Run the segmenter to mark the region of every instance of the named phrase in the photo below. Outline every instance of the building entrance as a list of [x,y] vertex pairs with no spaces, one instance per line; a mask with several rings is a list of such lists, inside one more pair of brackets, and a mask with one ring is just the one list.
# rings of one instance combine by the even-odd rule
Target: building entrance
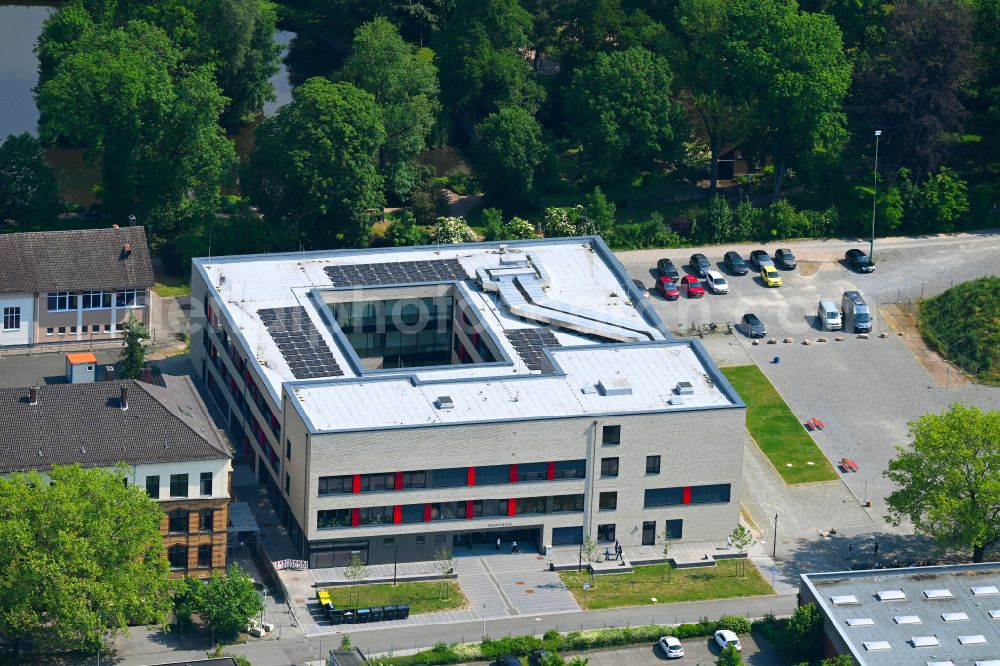
[[[497,527],[499,528],[455,533],[453,537],[453,551],[456,556],[472,554],[479,555],[494,553],[510,553],[515,541],[521,553],[536,553],[540,551],[540,545],[541,527]],[[498,539],[500,543],[499,550],[497,546]]]

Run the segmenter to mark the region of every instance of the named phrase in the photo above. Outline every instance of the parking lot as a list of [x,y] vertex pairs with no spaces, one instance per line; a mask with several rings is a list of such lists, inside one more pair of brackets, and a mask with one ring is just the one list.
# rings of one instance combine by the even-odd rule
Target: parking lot
[[[719,648],[711,638],[693,638],[682,641],[685,651],[685,656],[679,659],[667,660],[659,647],[648,645],[608,650],[590,651],[579,655],[589,659],[590,666],[620,666],[625,663],[634,666],[649,666],[655,664],[659,666],[668,663],[712,664],[718,659],[720,652]],[[777,666],[784,663],[768,644],[762,642],[758,643],[752,635],[741,635],[740,639],[743,645],[742,656],[745,662],[754,666]]]
[[[691,323],[737,323],[746,311],[759,315],[777,344],[754,344],[738,329],[734,335],[706,334],[702,342],[719,365],[758,364],[802,421],[812,416],[821,419],[828,427],[812,436],[833,463],[846,456],[859,463],[860,471],[843,476],[846,487],[837,482],[788,489],[765,461],[748,451],[743,501],[763,534],[771,535],[775,514],[781,515],[777,553],[806,567],[824,557],[816,550],[818,533],[833,528],[865,541],[884,531],[908,534],[909,526],[893,528],[885,523],[885,496],[893,489],[881,475],[897,446],[908,443],[908,421],[928,412],[939,412],[955,401],[1000,410],[1000,389],[962,381],[936,381],[918,361],[904,340],[892,332],[878,306],[942,292],[954,283],[1000,272],[1000,235],[982,234],[926,238],[880,240],[876,245],[876,272],[860,275],[843,264],[844,251],[853,246],[867,251],[867,243],[833,240],[783,244],[728,246],[674,250],[623,252],[618,255],[630,274],[653,287],[657,259],[669,256],[682,271],[692,253],[704,252],[730,284],[730,293],[669,302],[652,293],[649,300],[673,332],[686,332]],[[816,324],[818,299],[831,299],[839,306],[844,290],[860,290],[873,313],[873,332],[867,341],[849,333],[824,333]],[[762,246],[772,255],[778,247],[791,247],[800,265],[793,271],[780,270],[785,285],[767,289],[753,273],[733,278],[719,266],[725,252],[736,248],[746,260],[751,250]],[[864,499],[873,501],[870,510],[860,506]],[[780,342],[788,335],[793,343]]]

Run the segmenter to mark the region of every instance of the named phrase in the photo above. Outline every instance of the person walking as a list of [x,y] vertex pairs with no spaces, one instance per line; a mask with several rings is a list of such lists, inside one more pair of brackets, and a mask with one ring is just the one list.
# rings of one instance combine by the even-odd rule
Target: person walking
[[727,550],[731,550],[732,548],[733,541],[731,535],[727,537]]
[[622,547],[619,542],[616,546],[616,559],[622,561],[623,561],[623,547]]
[[850,542],[849,545],[847,554],[848,558],[852,557],[853,546],[853,542]]
[[879,550],[879,543],[876,541],[874,545],[873,553],[873,557],[877,558]]
[[500,551],[501,547],[501,540],[498,536],[496,543],[495,549],[498,553]]
[[511,554],[515,554],[520,552],[517,543],[515,539],[513,542],[512,540],[512,545]]
[[610,551],[606,546],[604,557],[604,562],[610,561],[611,558]]

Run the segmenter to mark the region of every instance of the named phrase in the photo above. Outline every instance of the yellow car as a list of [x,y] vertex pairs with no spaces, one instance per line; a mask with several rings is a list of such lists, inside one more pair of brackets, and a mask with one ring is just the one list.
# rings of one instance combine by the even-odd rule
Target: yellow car
[[782,280],[781,276],[775,268],[771,266],[765,266],[761,269],[761,273],[760,275],[766,286],[771,287],[782,287]]

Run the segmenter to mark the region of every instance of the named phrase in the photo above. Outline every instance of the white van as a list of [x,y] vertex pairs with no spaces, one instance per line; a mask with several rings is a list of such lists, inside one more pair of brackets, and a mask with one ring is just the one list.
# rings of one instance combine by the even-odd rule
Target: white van
[[724,277],[719,272],[710,270],[706,272],[703,282],[708,290],[716,294],[726,294],[729,290],[729,286]]
[[840,311],[836,307],[835,303],[831,300],[824,299],[819,301],[817,315],[822,329],[828,331],[841,330],[843,325]]

